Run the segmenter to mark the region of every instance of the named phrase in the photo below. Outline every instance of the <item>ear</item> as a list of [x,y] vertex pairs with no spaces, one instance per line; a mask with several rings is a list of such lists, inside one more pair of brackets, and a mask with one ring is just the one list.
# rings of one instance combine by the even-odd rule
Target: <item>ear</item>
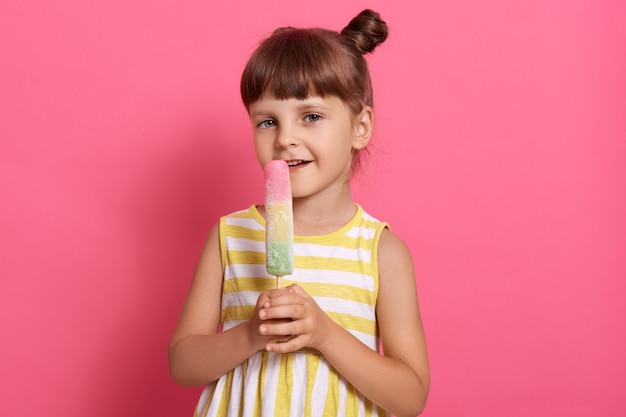
[[365,148],[368,144],[373,133],[374,121],[374,116],[373,109],[369,106],[365,106],[361,112],[356,116],[354,126],[354,134],[352,146],[353,149],[358,150]]

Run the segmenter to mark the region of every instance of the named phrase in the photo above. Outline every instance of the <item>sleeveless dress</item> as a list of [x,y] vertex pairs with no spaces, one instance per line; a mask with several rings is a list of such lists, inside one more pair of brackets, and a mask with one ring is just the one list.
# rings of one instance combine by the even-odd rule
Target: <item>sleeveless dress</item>
[[[194,416],[210,417],[235,416],[251,417],[284,416],[310,417],[343,416],[389,416],[387,412],[363,396],[330,365],[321,354],[313,349],[305,349],[296,352],[284,354],[260,351],[205,388],[199,399]],[[378,291],[377,247],[381,231],[389,225],[377,220],[357,205],[357,212],[348,224],[333,233],[321,236],[294,236],[294,274],[283,278],[284,287],[297,282],[329,316],[371,349],[378,350],[379,341],[375,310]],[[276,287],[276,278],[268,274],[265,267],[265,221],[255,206],[220,218],[220,245],[224,277],[221,310],[222,329],[227,330],[249,319],[252,314],[260,292]]]

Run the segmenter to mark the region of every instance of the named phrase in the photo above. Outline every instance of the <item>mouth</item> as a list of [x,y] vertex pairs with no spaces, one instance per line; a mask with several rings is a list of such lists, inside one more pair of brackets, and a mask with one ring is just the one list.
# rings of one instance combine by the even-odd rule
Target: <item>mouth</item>
[[288,165],[291,169],[293,167],[302,166],[310,163],[313,161],[307,160],[288,160],[290,161],[286,161]]

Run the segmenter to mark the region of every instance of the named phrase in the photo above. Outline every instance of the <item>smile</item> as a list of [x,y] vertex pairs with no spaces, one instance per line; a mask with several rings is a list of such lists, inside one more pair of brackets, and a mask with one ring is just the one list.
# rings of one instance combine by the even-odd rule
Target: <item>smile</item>
[[292,167],[300,165],[305,164],[312,162],[313,161],[303,160],[292,160],[288,161],[285,161],[288,163],[289,167]]

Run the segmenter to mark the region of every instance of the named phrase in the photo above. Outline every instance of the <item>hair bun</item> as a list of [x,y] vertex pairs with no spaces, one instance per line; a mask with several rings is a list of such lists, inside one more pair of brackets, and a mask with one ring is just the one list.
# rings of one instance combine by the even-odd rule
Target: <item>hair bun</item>
[[381,43],[385,41],[388,35],[388,28],[386,22],[381,19],[379,13],[369,9],[365,9],[350,21],[350,22],[340,33],[353,44],[357,51],[363,54],[370,53]]

